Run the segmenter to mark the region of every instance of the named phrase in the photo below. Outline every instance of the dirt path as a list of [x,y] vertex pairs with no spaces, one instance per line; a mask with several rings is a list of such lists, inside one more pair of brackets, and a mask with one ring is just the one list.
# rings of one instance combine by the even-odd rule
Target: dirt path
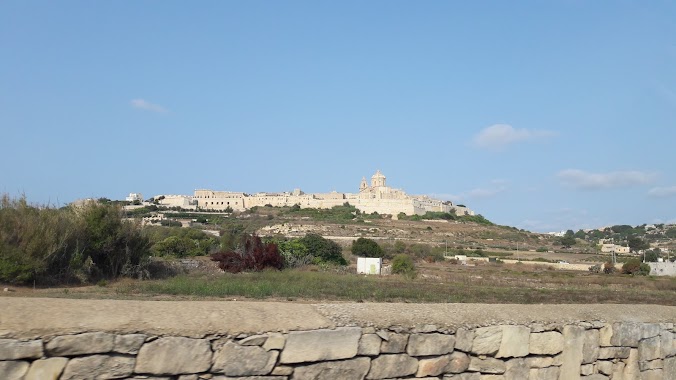
[[531,305],[359,303],[337,303],[309,304],[286,302],[198,301],[159,301],[91,300],[11,297],[0,297],[0,338],[26,338],[92,331],[106,331],[120,333],[142,332],[157,335],[179,335],[196,337],[270,331],[302,330],[351,325],[380,327],[401,326],[410,328],[428,324],[451,328],[462,325],[486,325],[500,323],[564,323],[568,321],[595,321],[676,322],[676,307],[653,305]]

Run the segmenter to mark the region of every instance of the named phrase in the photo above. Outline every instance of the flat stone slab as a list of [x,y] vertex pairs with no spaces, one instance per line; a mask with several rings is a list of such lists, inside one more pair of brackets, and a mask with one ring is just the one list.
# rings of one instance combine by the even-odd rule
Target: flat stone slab
[[42,340],[21,341],[10,339],[0,339],[0,360],[7,360],[28,359],[26,358],[36,359],[42,357],[43,353],[43,345]]
[[148,343],[142,346],[136,359],[135,373],[158,375],[174,375],[204,372],[210,368],[212,363],[212,353],[210,345],[207,340],[181,337],[164,337]]
[[320,330],[293,332],[289,333],[284,350],[282,352],[280,359],[280,363],[292,363],[313,362],[329,360],[349,359],[357,355],[360,337],[361,337],[361,328],[357,327],[344,327],[333,330],[322,329]]

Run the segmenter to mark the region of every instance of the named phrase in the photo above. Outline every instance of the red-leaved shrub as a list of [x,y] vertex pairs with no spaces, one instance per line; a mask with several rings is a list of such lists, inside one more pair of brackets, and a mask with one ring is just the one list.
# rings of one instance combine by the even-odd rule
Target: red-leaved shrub
[[243,235],[242,242],[238,248],[233,251],[223,252],[218,252],[211,255],[212,260],[218,262],[219,268],[230,273],[238,273],[244,271],[260,271],[266,268],[282,269],[284,265],[284,261],[283,256],[279,253],[277,245],[273,243],[266,243],[265,245],[257,235]]

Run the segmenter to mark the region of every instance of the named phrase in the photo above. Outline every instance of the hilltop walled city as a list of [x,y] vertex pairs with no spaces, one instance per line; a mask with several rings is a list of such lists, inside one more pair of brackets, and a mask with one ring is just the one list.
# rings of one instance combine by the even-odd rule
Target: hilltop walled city
[[[256,207],[260,207],[268,205],[276,207],[287,207],[297,205],[303,208],[315,208],[326,209],[348,203],[364,213],[375,213],[392,215],[395,219],[400,212],[409,215],[423,215],[427,212],[450,212],[454,210],[456,215],[474,215],[473,211],[463,205],[456,205],[451,202],[433,199],[425,195],[408,195],[402,190],[387,186],[385,176],[378,170],[371,178],[370,187],[366,178],[362,178],[359,188],[359,193],[346,193],[336,192],[307,194],[296,188],[293,192],[273,193],[262,192],[251,195],[241,192],[219,191],[203,189],[195,190],[194,195],[158,195],[153,198],[161,205],[168,207],[179,207],[183,209],[196,210],[224,211],[228,209],[235,211],[242,211]],[[126,200],[131,201],[143,201],[142,194],[133,193]]]

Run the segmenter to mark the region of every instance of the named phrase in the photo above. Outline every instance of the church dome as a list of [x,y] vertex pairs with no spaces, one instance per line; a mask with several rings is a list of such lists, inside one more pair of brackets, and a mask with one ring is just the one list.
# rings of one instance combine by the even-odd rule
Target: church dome
[[381,170],[377,170],[377,171],[372,177],[372,179],[377,179],[375,178],[381,179],[379,178],[385,179],[386,177],[379,171]]
[[386,177],[379,171],[381,170],[377,170],[377,171],[371,178],[371,184],[373,188],[380,187],[385,187],[386,185]]

